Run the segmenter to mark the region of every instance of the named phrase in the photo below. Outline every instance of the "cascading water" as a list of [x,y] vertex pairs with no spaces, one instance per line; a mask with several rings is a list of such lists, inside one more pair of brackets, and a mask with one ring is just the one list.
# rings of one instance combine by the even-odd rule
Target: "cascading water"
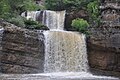
[[85,73],[88,69],[87,58],[86,50],[85,35],[81,34],[81,35],[78,33],[63,31],[48,31],[44,33],[45,35],[46,41],[45,39],[46,43],[45,41],[46,48],[45,57],[45,67],[44,71],[47,72],[80,72],[85,71]]
[[[88,65],[86,47],[85,36],[84,34],[80,34],[76,32],[64,31],[64,27],[65,11],[53,11],[45,10],[45,11],[27,12],[27,16],[28,16],[34,20],[37,20],[41,22],[45,25],[51,30],[49,31],[44,31],[45,41],[45,59],[44,72],[80,72],[84,71],[87,72],[88,70]],[[38,19],[38,17],[42,17],[42,19]]]
[[[0,53],[2,53],[2,46],[1,43],[2,45],[2,40],[4,29],[2,28],[0,28]],[[0,70],[1,72],[1,68],[0,66]],[[1,61],[0,64],[1,66]]]
[[[86,39],[84,34],[81,34],[77,32],[64,31],[64,25],[65,11],[60,11],[58,12],[46,10],[45,11],[41,11],[29,12],[27,13],[27,17],[23,12],[22,16],[31,18],[31,19],[36,20],[41,22],[45,25],[51,30],[49,31],[45,31],[43,32],[45,37],[45,55],[44,70],[45,74],[35,74],[35,76],[39,75],[42,76],[48,76],[52,79],[50,80],[59,80],[59,78],[62,80],[66,80],[66,78],[68,78],[67,80],[74,80],[78,79],[87,80],[85,79],[94,80],[92,79],[99,80],[97,79],[104,80],[120,80],[117,78],[115,78],[103,76],[95,76],[88,72],[89,69],[87,57],[86,43],[85,39]],[[32,75],[33,77],[34,75],[34,74]]]
[[65,15],[65,11],[61,11],[57,12],[53,11],[44,11],[43,13],[43,17],[44,23],[50,30],[51,31],[46,31],[44,32],[45,38],[45,44],[46,48],[45,53],[45,59],[44,72],[76,72],[87,71],[88,69],[86,49],[85,35],[77,33],[78,32],[73,32],[63,31],[64,27],[64,21]]
[[0,28],[0,52],[2,47],[1,46],[1,44],[3,35],[4,29],[2,28]]
[[56,11],[57,12],[53,11],[49,11],[47,10],[43,12],[43,22],[42,23],[46,25],[49,29],[56,29],[63,30],[64,26],[64,23],[63,25],[64,21],[65,13],[64,15],[65,11],[58,12]]
[[64,25],[65,11],[58,11],[54,12],[56,11],[45,10],[43,11],[35,11],[25,12],[20,15],[27,18],[27,19],[31,19],[35,21],[38,20],[36,21],[43,22],[41,23],[45,25],[50,29],[52,29],[63,30],[64,26]]

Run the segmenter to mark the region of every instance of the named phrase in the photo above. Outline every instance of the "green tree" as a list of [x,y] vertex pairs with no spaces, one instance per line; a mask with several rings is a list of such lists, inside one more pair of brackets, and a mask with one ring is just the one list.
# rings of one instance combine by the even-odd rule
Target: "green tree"
[[0,17],[4,17],[10,15],[8,16],[13,15],[20,15],[22,12],[27,11],[37,10],[41,8],[40,6],[36,4],[34,0],[0,0]]
[[[11,22],[12,21],[16,22],[15,21],[15,18],[19,19],[16,17],[20,17],[20,14],[25,11],[29,11],[36,10],[40,9],[40,6],[36,4],[34,0],[0,0],[0,18],[2,18],[6,20]],[[16,20],[16,21],[20,21],[18,20]]]
[[[28,28],[32,26],[32,28],[36,28],[39,29],[44,28],[44,26],[39,24],[39,23],[36,22],[36,24],[33,23],[36,21],[31,21],[27,20],[19,15],[21,14],[21,13],[25,11],[31,11],[35,10],[35,11],[41,8],[40,7],[40,6],[37,5],[34,0],[0,0],[0,18],[2,18],[7,21],[11,23],[16,25],[17,26],[21,27]],[[26,24],[26,22],[32,23],[28,25],[29,24]]]
[[86,33],[87,31],[87,27],[88,29],[89,25],[87,21],[83,19],[78,18],[73,20],[72,19],[72,24],[70,25],[78,31],[83,32],[81,33]]

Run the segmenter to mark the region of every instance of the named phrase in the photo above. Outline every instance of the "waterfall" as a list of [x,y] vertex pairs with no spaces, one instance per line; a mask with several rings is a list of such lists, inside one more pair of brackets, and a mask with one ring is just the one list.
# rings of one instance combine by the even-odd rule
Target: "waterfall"
[[65,13],[64,15],[65,11],[51,11],[47,10],[43,12],[43,22],[42,23],[48,27],[50,29],[56,29],[63,30],[64,28],[64,21]]
[[[2,48],[1,43],[2,43],[2,39],[4,30],[4,28],[0,28],[0,49]],[[2,50],[0,50],[0,51],[1,51]]]
[[86,46],[85,35],[76,32],[64,31],[64,27],[65,11],[57,11],[43,10],[45,11],[41,11],[27,12],[27,16],[25,17],[30,17],[31,19],[36,20],[47,26],[50,30],[51,31],[44,31],[45,41],[45,57],[44,68],[44,72],[84,72],[82,71],[86,72],[88,71],[88,67],[87,54]]
[[56,29],[63,30],[64,28],[64,21],[65,13],[64,15],[65,11],[55,11],[46,10],[42,11],[30,11],[25,13],[25,12],[20,15],[27,18],[27,19],[31,19],[35,21],[38,21],[45,25],[50,29]]
[[[44,22],[45,25],[49,26],[50,30],[51,31],[46,31],[44,32],[45,40],[45,57],[44,72],[84,72],[82,71],[87,72],[89,67],[88,66],[86,47],[86,43],[85,36],[84,34],[80,34],[76,32],[64,31],[64,23],[65,15],[65,11],[56,12],[54,11],[46,11],[43,13],[44,15],[43,19],[45,19]],[[45,16],[46,18],[46,19],[44,18]]]
[[[2,39],[4,31],[4,29],[2,28],[0,28],[0,53],[2,53]],[[1,72],[1,68],[0,66],[0,70]],[[1,61],[0,64],[1,66]],[[1,27],[1,26],[0,25],[0,27]]]
[[88,68],[87,59],[86,48],[85,35],[81,34],[81,36],[79,33],[63,31],[48,31],[44,33],[46,40],[45,44],[46,48],[45,55],[45,66],[44,64],[45,68],[44,71],[47,72],[80,72],[84,71],[87,72]]
[[[41,46],[38,45],[38,47],[44,46],[45,43],[45,54],[42,54],[41,55],[41,51],[39,52],[37,51],[41,56],[38,57],[46,60],[44,60],[44,73],[35,74],[2,74],[0,75],[0,79],[5,80],[10,80],[8,79],[17,80],[120,80],[119,78],[102,76],[97,76],[92,74],[88,72],[89,67],[88,64],[87,56],[86,43],[86,39],[85,35],[77,32],[65,31],[64,30],[64,25],[65,11],[56,12],[52,11],[48,11],[46,10],[44,11],[35,11],[24,13],[23,12],[22,16],[27,18],[28,19],[30,18],[36,21],[36,20],[39,21],[45,25],[46,25],[51,29],[48,31],[38,30],[37,29],[35,33],[27,32],[30,30],[25,30],[24,34],[25,38],[28,38],[25,41],[30,39],[30,41],[28,42],[35,41],[35,46],[37,42],[36,41],[40,42],[40,44]],[[10,65],[10,64],[14,63],[12,64],[16,63],[15,60],[21,60],[20,59],[22,58],[19,58],[17,59],[17,56],[14,56],[14,53],[13,56],[8,57],[8,59],[6,55],[5,56],[8,62],[6,63],[4,64],[8,64],[7,67],[5,65],[5,70],[3,68],[3,71],[10,70],[17,69],[14,71],[16,71],[15,73],[19,72],[22,68],[23,72],[22,73],[25,71],[28,70],[28,72],[32,70],[32,68],[36,70],[41,69],[34,67],[27,66],[23,65],[20,65],[23,67],[19,67],[19,66],[19,62],[20,64],[24,62],[29,65],[30,64],[31,64],[34,62],[39,62],[35,55],[35,57],[29,59],[30,56],[25,58],[25,56],[21,55],[19,55],[25,59],[21,62],[22,61],[18,61],[18,64],[14,66]],[[0,43],[2,42],[2,37],[10,36],[9,35],[9,34],[6,35],[4,35],[4,30],[2,27],[0,30]],[[27,43],[27,45],[25,43],[25,48],[28,48],[29,50],[29,44],[31,47],[31,44]],[[40,60],[41,63],[40,67],[42,67],[42,71],[43,70],[42,63],[43,65],[43,60]],[[12,44],[12,43],[10,44],[15,46],[13,46],[16,50],[15,44],[17,44],[18,43]],[[2,44],[3,45],[0,45],[0,49],[2,49],[2,46],[7,46]],[[19,49],[20,48],[23,49],[24,47],[20,45]],[[23,33],[23,30],[20,29],[20,32]],[[12,61],[9,58],[11,58],[13,62],[8,63],[10,62],[8,61]],[[44,44],[42,43],[41,45],[41,41],[43,42],[44,39]],[[36,48],[31,49],[36,51],[36,50]],[[15,36],[19,35],[20,34],[15,34]],[[2,70],[2,67],[0,67],[0,70]],[[36,60],[32,62],[33,59],[34,59]],[[4,61],[4,57],[3,59],[2,63]],[[23,38],[24,39],[23,35],[21,38]],[[28,37],[33,37],[33,39],[31,38]],[[35,65],[37,64],[39,63],[35,63]],[[9,70],[8,68],[9,66],[10,68]],[[37,49],[38,51],[39,49],[39,48]],[[43,56],[45,55],[45,58]],[[27,60],[27,61],[24,60],[28,59]],[[36,34],[37,31],[37,36]],[[12,34],[14,33],[9,33]],[[1,61],[0,64],[1,66]],[[55,20],[55,24],[54,22]]]

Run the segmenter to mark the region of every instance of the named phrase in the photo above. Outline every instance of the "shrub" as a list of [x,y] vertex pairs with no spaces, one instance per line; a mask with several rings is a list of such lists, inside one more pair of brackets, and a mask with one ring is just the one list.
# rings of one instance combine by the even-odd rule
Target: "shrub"
[[29,20],[25,20],[25,24],[28,25],[37,25],[39,23],[36,21],[34,21],[30,19]]
[[87,29],[89,25],[87,21],[83,19],[78,18],[73,20],[72,19],[72,24],[70,25],[78,31],[83,32],[81,33],[86,33],[87,31]]
[[20,16],[15,16],[14,14],[14,17],[5,19],[7,21],[13,24],[14,24],[19,27],[23,27],[29,29],[38,29],[47,30],[48,28],[40,23],[36,21],[30,20],[32,19],[27,20],[27,19]]
[[30,19],[29,20],[25,20],[25,23],[26,27],[24,28],[31,29],[46,29],[46,26],[42,25],[42,24],[36,21],[34,21]]
[[25,27],[24,20],[24,18],[20,16],[16,16],[18,17],[13,17],[8,19],[7,21],[13,24],[14,24],[19,27]]

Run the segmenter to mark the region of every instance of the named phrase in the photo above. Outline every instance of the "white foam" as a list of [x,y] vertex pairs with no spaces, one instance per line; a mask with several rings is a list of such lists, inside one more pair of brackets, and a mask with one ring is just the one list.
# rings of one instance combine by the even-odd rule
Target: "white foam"
[[35,75],[39,76],[38,75],[40,76],[44,76],[52,78],[64,78],[77,79],[81,79],[82,77],[82,79],[86,78],[91,79],[97,79],[95,78],[100,79],[104,79],[102,78],[106,79],[110,79],[119,80],[119,78],[107,76],[100,76],[94,75],[90,73],[86,72],[59,72],[55,73],[48,73],[34,74],[31,75]]
[[5,30],[4,29],[4,28],[0,28],[0,32]]

